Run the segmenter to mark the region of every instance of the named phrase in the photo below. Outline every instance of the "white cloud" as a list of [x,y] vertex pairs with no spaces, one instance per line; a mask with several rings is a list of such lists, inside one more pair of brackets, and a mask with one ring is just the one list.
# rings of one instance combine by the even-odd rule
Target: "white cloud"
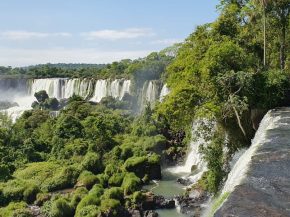
[[140,57],[144,57],[153,51],[149,50],[129,51],[101,51],[94,49],[66,49],[62,48],[44,49],[14,49],[0,48],[0,65],[7,66],[12,66],[14,67],[19,66],[23,66],[39,64],[52,63],[109,63],[111,62],[129,58],[130,59],[135,59]]
[[141,28],[129,28],[131,29],[116,30],[108,29],[96,31],[87,32],[81,33],[81,37],[82,36],[87,40],[95,40],[99,39],[106,40],[113,40],[128,39],[132,39],[136,38],[152,36],[155,35],[152,31],[151,29]]
[[151,42],[151,44],[155,44],[166,45],[172,45],[178,43],[180,43],[184,40],[180,39],[159,39],[161,40],[156,40]]
[[5,32],[0,32],[0,38],[11,40],[24,40],[40,38],[55,37],[70,37],[71,35],[70,33],[62,32],[50,33],[40,32],[22,31],[3,31]]

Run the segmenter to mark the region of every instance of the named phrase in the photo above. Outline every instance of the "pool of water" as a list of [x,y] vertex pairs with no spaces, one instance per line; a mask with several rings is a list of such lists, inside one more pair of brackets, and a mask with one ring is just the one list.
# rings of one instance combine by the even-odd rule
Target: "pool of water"
[[[152,191],[155,195],[161,195],[168,199],[171,199],[178,195],[182,195],[185,191],[185,187],[176,182],[177,178],[179,178],[179,177],[165,170],[163,170],[162,175],[162,180],[154,182],[149,185],[145,186],[145,189]],[[157,210],[157,214],[158,213],[160,217],[187,217],[187,215],[184,215],[180,213],[179,208],[177,205],[176,209],[165,209]]]

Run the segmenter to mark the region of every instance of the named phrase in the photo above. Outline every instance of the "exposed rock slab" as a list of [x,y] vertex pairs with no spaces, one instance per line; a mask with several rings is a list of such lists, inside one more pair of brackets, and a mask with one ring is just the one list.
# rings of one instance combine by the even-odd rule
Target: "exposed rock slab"
[[290,108],[282,108],[271,111],[270,115],[274,117],[280,116],[281,119],[275,125],[272,129],[268,129],[266,133],[266,142],[260,145],[253,156],[252,156],[246,176],[240,185],[236,186],[234,190],[218,211],[213,215],[216,217],[283,217],[290,216]]

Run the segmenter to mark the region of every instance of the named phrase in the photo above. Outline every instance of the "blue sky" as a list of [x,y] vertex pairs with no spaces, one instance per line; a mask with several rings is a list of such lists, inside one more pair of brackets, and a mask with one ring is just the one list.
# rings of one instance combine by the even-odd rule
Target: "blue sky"
[[106,63],[125,58],[133,58],[143,57],[153,51],[158,51],[177,42],[184,40],[194,29],[198,25],[213,21],[217,16],[216,6],[219,1],[214,0],[93,0],[6,0],[0,2],[0,65],[21,66],[50,62],[55,63]]

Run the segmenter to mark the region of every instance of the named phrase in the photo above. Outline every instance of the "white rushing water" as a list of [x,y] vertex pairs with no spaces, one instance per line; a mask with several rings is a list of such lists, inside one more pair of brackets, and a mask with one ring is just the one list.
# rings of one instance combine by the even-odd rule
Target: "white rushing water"
[[[105,97],[111,96],[116,99],[122,100],[126,93],[130,94],[131,82],[130,80],[122,79],[115,79],[113,80],[109,79],[103,80],[85,79],[51,78],[47,78],[43,79],[0,79],[1,100],[7,100],[11,102],[15,102],[20,106],[16,106],[5,111],[14,119],[15,119],[21,115],[26,110],[31,109],[31,104],[36,100],[34,94],[39,91],[44,90],[46,91],[50,98],[56,98],[59,100],[69,98],[75,94],[94,102],[100,102]],[[138,87],[141,89],[140,101],[138,101],[138,105],[142,109],[147,102],[153,103],[159,99],[164,97],[169,91],[165,84],[160,92],[161,87],[158,81],[146,81],[142,87]]]
[[[172,167],[167,169],[170,173],[175,174],[179,174],[184,177],[182,178],[187,178],[192,184],[196,183],[202,176],[202,175],[206,170],[207,172],[207,167],[206,163],[203,159],[202,155],[199,151],[201,145],[207,145],[209,141],[207,141],[206,137],[208,132],[200,133],[202,124],[203,125],[208,125],[206,126],[210,129],[210,133],[214,131],[214,123],[206,120],[198,120],[200,121],[196,121],[193,123],[192,132],[192,136],[193,138],[190,144],[189,152],[183,165]],[[194,171],[192,171],[193,167],[195,166]]]
[[266,133],[268,129],[270,129],[274,128],[276,123],[280,118],[279,116],[277,117],[271,117],[270,112],[268,112],[264,117],[257,131],[253,140],[252,139],[252,144],[248,150],[243,153],[243,154],[235,164],[233,168],[229,174],[226,182],[223,188],[222,193],[223,194],[228,192],[232,192],[237,185],[241,184],[241,183],[246,176],[250,163],[252,156],[254,156],[257,149],[260,145],[266,142]]
[[114,98],[121,100],[123,100],[122,99],[126,93],[130,93],[130,89],[131,81],[129,80],[117,79],[113,81],[107,80],[97,80],[94,90],[94,94],[90,101],[96,102],[100,102],[104,97],[111,96]]
[[170,91],[166,84],[164,84],[162,88],[160,93],[160,97],[159,100],[162,101],[163,101],[164,97],[168,95],[170,92]]

